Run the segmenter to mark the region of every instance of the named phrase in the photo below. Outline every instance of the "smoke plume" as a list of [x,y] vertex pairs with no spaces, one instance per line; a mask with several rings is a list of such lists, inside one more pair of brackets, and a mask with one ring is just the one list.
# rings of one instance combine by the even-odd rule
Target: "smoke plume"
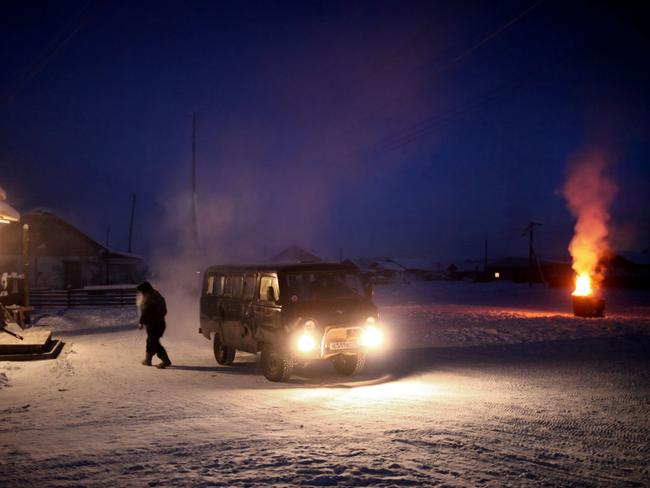
[[563,194],[567,201],[568,208],[576,219],[574,236],[570,242],[569,249],[573,262],[572,267],[579,277],[588,276],[591,280],[592,288],[597,289],[603,278],[603,271],[600,264],[609,251],[609,237],[608,226],[610,218],[609,210],[617,190],[616,184],[607,176],[608,158],[603,150],[592,150],[578,154],[569,164],[567,177],[563,190]]

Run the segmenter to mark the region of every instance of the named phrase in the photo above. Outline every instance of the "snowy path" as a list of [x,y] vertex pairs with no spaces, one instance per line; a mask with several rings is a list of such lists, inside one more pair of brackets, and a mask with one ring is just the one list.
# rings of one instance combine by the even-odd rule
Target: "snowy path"
[[[234,368],[217,368],[208,341],[199,337],[165,337],[175,367],[164,371],[140,366],[144,337],[142,332],[119,327],[65,333],[66,350],[57,361],[0,364],[0,486],[118,486],[311,485],[584,486],[646,486],[650,484],[650,340],[646,320],[622,318],[579,325],[569,317],[554,319],[555,314],[496,314],[500,325],[468,326],[483,313],[479,306],[462,310],[429,303],[425,321],[406,319],[415,309],[396,305],[384,310],[400,322],[399,336],[415,338],[426,324],[435,332],[431,311],[438,311],[439,329],[474,329],[474,335],[461,347],[439,331],[414,345],[371,358],[365,375],[348,384],[325,364],[298,373],[292,384],[270,384],[259,373],[252,356],[240,355]],[[498,340],[471,347],[475,341],[486,340],[488,328]],[[531,335],[507,336],[506,330],[538,331]],[[450,344],[435,344],[439,337],[447,337]]]

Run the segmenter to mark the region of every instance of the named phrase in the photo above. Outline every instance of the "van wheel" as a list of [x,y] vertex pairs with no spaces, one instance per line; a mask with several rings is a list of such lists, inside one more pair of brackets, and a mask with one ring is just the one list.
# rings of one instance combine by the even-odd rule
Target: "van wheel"
[[334,367],[339,374],[350,376],[358,373],[362,371],[365,365],[366,355],[363,353],[359,353],[354,355],[341,355],[336,357],[333,361]]
[[218,334],[215,334],[213,342],[213,349],[215,358],[218,363],[222,365],[231,365],[234,361],[236,350],[235,348],[223,345],[220,338]]
[[293,368],[293,363],[291,359],[287,358],[276,351],[272,347],[268,346],[262,350],[261,361],[264,375],[269,381],[278,382],[287,382],[291,376]]

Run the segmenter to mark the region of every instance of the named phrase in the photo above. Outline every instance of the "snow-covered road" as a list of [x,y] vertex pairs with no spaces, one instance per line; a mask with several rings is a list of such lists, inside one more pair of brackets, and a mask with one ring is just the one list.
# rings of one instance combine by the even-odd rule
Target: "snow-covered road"
[[[233,368],[217,367],[208,341],[198,336],[166,338],[167,345],[175,367],[165,371],[140,366],[144,333],[126,327],[78,328],[63,334],[68,346],[57,361],[0,364],[0,486],[134,486],[295,485],[602,486],[647,486],[650,482],[650,340],[646,319],[615,319],[606,328],[601,321],[575,322],[569,317],[553,320],[554,314],[522,315],[512,312],[498,317],[500,322],[469,326],[481,309],[469,305],[466,312],[433,304],[407,309],[405,305],[385,306],[384,312],[402,325],[396,335],[417,342],[372,358],[364,375],[348,383],[326,365],[299,371],[291,384],[271,384],[260,375],[254,357],[242,354]],[[474,330],[471,341],[458,345],[447,332],[421,336],[423,329],[436,327],[435,316],[444,330]],[[425,313],[426,320],[408,319],[408,315],[424,308],[437,314]],[[532,336],[506,334],[507,330],[531,330]],[[122,322],[132,312],[112,313]],[[484,333],[499,338],[481,344]],[[437,340],[451,337],[446,345]]]

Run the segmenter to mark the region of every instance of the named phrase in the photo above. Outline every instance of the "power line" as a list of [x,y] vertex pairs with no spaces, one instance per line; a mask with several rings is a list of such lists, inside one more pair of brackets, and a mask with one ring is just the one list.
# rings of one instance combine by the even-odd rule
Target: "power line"
[[198,220],[197,215],[197,201],[196,178],[196,113],[192,113],[192,156],[191,179],[191,208],[192,230],[193,244],[196,250],[199,246]]
[[437,131],[447,126],[456,119],[467,115],[473,112],[480,111],[505,99],[512,95],[519,89],[520,85],[518,84],[499,88],[488,93],[475,98],[466,104],[447,111],[424,119],[410,127],[401,131],[394,135],[384,139],[377,144],[378,147],[386,151],[396,150],[409,144],[420,138]]
[[[455,57],[449,61],[441,65],[431,73],[424,78],[423,86],[436,77],[448,70],[461,61],[497,37],[513,25],[520,21],[532,11],[541,5],[546,0],[538,0],[532,4],[487,35]],[[382,104],[381,110],[385,110],[388,104],[395,102],[395,96],[390,102]],[[418,91],[419,93],[422,89],[421,87]]]
[[537,254],[534,249],[534,232],[535,228],[544,225],[541,223],[530,221],[528,226],[523,231],[521,235],[523,237],[528,235],[529,239],[529,287],[532,287],[534,270],[535,270],[535,266],[542,284],[545,284],[542,268],[539,260]]
[[529,13],[543,3],[545,0],[539,0],[534,3],[504,24],[499,27],[491,33],[453,59],[445,66],[440,70],[443,71],[450,66],[459,62],[470,55],[475,51],[495,38],[504,31],[525,17]]
[[4,102],[7,104],[11,103],[22,90],[28,82],[32,80],[39,72],[43,70],[50,60],[56,56],[83,26],[89,17],[87,14],[92,3],[92,0],[88,0],[79,11],[75,17],[66,26],[66,27],[57,34],[50,43],[51,47],[42,58],[36,61],[20,76],[16,80],[13,84],[13,89],[10,88],[4,98]]

